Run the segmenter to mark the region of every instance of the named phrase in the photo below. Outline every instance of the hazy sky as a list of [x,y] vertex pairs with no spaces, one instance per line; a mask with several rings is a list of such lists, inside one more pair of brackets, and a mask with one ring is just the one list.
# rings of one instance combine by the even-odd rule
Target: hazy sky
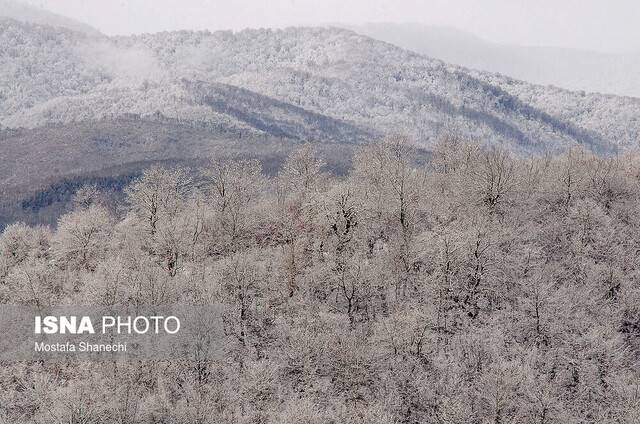
[[586,48],[603,51],[640,50],[640,0],[22,0],[89,24],[108,34],[126,34],[181,29],[240,29],[248,27],[279,27],[293,25],[319,25],[329,23],[358,24],[368,22],[413,22],[455,27],[489,40],[506,43]]

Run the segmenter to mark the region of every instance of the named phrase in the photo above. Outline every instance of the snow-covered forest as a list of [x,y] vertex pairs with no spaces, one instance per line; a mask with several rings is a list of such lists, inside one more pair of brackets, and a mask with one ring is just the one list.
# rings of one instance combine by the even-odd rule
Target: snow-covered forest
[[600,151],[637,147],[640,132],[639,99],[575,92],[521,82],[496,74],[482,73],[452,65],[338,28],[300,28],[207,32],[182,31],[121,37],[98,36],[0,18],[0,85],[0,125],[11,128],[34,128],[42,125],[110,119],[130,114],[146,118],[159,116],[191,122],[203,122],[259,134],[282,135],[307,141],[326,139],[361,141],[361,132],[383,135],[403,133],[425,146],[431,146],[444,131],[453,130],[486,144],[503,144],[514,151],[529,153],[581,145]]
[[128,186],[124,203],[113,205],[95,187],[87,186],[77,192],[73,211],[61,217],[56,228],[12,224],[0,235],[0,302],[23,304],[223,304],[228,351],[221,360],[157,362],[54,362],[4,363],[0,368],[0,422],[15,423],[259,423],[474,423],[489,422],[574,423],[637,422],[640,418],[640,295],[638,255],[640,248],[640,159],[634,152],[602,158],[578,148],[561,155],[518,158],[503,150],[468,144],[450,135],[439,140],[429,160],[418,164],[412,143],[399,137],[357,148],[350,173],[340,178],[327,173],[322,157],[308,144],[292,152],[275,176],[266,176],[256,160],[212,161],[199,169],[151,168]]
[[[406,423],[629,423],[640,423],[640,127],[640,99],[564,89],[446,63],[415,47],[412,51],[344,29],[326,26],[226,31],[105,32],[32,5],[0,0],[0,307],[31,307],[43,312],[55,307],[156,310],[172,305],[192,311],[222,311],[221,325],[179,355],[160,360],[110,356],[93,361],[70,356],[19,357],[20,341],[0,334],[1,342],[15,349],[0,359],[0,424]],[[548,64],[541,63],[542,50],[514,48],[523,61],[516,63],[512,52],[465,41],[464,65],[475,56],[500,64],[501,58],[530,75],[562,68],[580,69],[575,57],[553,48]],[[604,66],[584,73],[605,86],[618,77],[600,69],[614,69],[632,83],[632,71],[602,55],[593,60]],[[578,75],[553,75],[579,85]],[[506,18],[493,17],[495,24],[514,24]],[[187,15],[179,14],[168,19],[174,25]],[[224,352],[209,355],[214,344]],[[450,48],[437,36],[440,50]]]

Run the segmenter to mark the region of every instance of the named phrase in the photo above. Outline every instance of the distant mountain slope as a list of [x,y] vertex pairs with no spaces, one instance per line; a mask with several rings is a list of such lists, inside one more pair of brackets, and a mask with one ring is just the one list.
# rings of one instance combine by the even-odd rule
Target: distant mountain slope
[[282,30],[248,30],[240,32],[174,32],[128,37],[98,38],[53,28],[0,19],[0,45],[10,46],[0,51],[0,124],[6,127],[38,127],[46,124],[111,119],[132,114],[144,118],[158,116],[271,136],[310,141],[359,142],[393,132],[404,134],[429,147],[443,130],[453,129],[480,142],[502,144],[517,152],[549,150],[580,144],[602,151],[638,146],[640,99],[575,94],[571,92],[535,86],[450,65],[344,30],[333,28],[302,28]]
[[567,89],[606,93],[624,96],[640,97],[640,52],[633,54],[606,54],[582,50],[545,47],[531,47],[512,45],[502,45],[486,41],[461,31],[447,28],[415,24],[372,23],[364,25],[347,27],[357,32],[449,63],[480,70],[499,73],[535,84],[553,85]]
[[468,70],[469,74],[489,84],[500,86],[507,92],[525,103],[544,110],[562,122],[571,122],[578,128],[583,128],[598,134],[606,134],[609,140],[627,140],[620,146],[637,148],[640,143],[640,134],[638,130],[640,126],[640,99],[610,95],[570,91],[554,87],[533,85],[501,75],[478,71]]
[[75,31],[93,35],[101,35],[98,30],[90,26],[72,19],[17,1],[7,0],[0,0],[0,17],[5,17],[14,19],[19,21],[51,26],[65,28]]

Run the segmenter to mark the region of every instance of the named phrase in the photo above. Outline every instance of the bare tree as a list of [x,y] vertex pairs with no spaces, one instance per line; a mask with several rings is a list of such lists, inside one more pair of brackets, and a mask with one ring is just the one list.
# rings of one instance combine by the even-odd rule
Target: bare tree
[[58,229],[52,241],[52,245],[55,257],[63,267],[78,267],[88,269],[95,269],[97,262],[106,250],[114,219],[107,210],[99,206],[91,206],[84,210],[78,210],[63,216],[58,223]]
[[229,161],[223,162],[218,160],[211,162],[205,173],[210,179],[209,197],[217,213],[215,218],[220,228],[227,234],[232,244],[245,231],[250,224],[252,205],[263,189],[265,182],[259,162],[255,160],[249,161]]

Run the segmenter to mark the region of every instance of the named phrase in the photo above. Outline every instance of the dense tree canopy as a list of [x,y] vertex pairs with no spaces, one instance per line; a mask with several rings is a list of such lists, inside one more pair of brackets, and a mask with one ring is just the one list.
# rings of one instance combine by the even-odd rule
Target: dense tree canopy
[[147,423],[297,422],[410,423],[510,422],[563,423],[637,422],[640,418],[640,295],[638,255],[640,248],[640,159],[634,154],[602,158],[578,149],[563,155],[518,159],[499,149],[483,149],[448,136],[438,144],[429,163],[417,164],[412,146],[401,137],[362,147],[356,154],[350,174],[340,178],[327,174],[315,150],[308,144],[292,154],[275,177],[265,177],[256,161],[213,161],[197,173],[180,169],[150,168],[128,188],[126,205],[107,208],[94,186],[79,192],[74,210],[61,218],[56,229],[10,224],[0,236],[0,302],[27,304],[223,304],[229,350],[222,359],[209,361],[4,363],[0,370],[0,422]]

